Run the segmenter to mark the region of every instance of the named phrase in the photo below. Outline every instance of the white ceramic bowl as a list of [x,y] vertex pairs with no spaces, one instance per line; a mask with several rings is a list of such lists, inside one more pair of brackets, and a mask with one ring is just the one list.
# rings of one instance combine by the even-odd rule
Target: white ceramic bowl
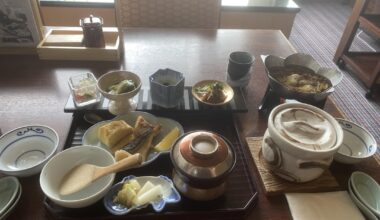
[[6,133],[0,137],[0,172],[10,175],[21,177],[30,176],[39,173],[46,162],[53,156],[57,149],[59,141],[58,134],[50,127],[39,125],[32,125],[28,126],[20,127]]
[[[267,162],[276,164],[275,173],[284,178],[290,181],[301,182],[305,182],[313,180],[319,177],[330,165],[333,160],[334,155],[341,145],[343,138],[343,132],[338,122],[328,113],[314,106],[302,103],[285,103],[273,109],[269,116],[268,123],[268,127],[264,142],[268,148],[263,149],[263,155]],[[320,135],[321,144],[314,143],[309,140],[303,143],[309,142],[307,147],[305,144],[301,144],[298,140],[292,141],[293,137],[286,138],[275,125],[275,120],[276,116],[285,110],[291,110],[290,111],[299,109],[302,112],[311,112],[319,118],[323,118],[323,123],[328,122],[329,126],[326,131],[331,131],[330,134],[319,133],[324,129],[312,123],[309,118],[294,119],[284,122],[282,126],[285,126],[285,123],[291,124],[295,124],[295,128],[302,130],[306,133],[317,130],[317,135]],[[324,149],[317,149],[316,147],[321,147],[324,143]],[[330,137],[331,141],[326,141],[326,137]],[[294,117],[296,118],[296,114],[302,114],[294,112]],[[315,149],[309,148],[314,147]]]
[[336,119],[339,123],[343,130],[343,142],[337,153],[334,156],[334,160],[342,163],[349,164],[353,164],[358,163],[363,160],[370,157],[376,153],[377,149],[377,144],[374,138],[367,130],[355,123],[344,119]]
[[[111,100],[108,107],[110,112],[115,115],[119,115],[127,113],[132,110],[136,109],[136,104],[131,98],[135,96],[140,91],[142,83],[140,78],[137,74],[127,71],[119,70],[117,71],[112,71],[108,72],[101,76],[98,80],[97,87],[103,96]],[[131,80],[135,83],[136,87],[135,89],[129,92],[118,94],[109,94],[109,87],[119,83],[124,80]]]
[[71,169],[80,164],[88,163],[100,166],[106,166],[115,163],[114,157],[106,150],[98,147],[88,146],[78,146],[69,148],[55,155],[44,167],[40,176],[40,186],[45,195],[55,203],[64,207],[73,208],[79,208],[88,206],[98,201],[108,192],[112,185],[116,174],[110,174],[105,176],[94,182],[94,183],[78,192],[65,196],[59,195],[59,188],[63,178]]

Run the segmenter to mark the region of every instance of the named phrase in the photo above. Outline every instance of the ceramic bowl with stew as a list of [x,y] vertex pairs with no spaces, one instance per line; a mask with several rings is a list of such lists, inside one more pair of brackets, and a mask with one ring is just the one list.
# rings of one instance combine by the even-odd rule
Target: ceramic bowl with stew
[[375,139],[370,132],[369,132],[364,128],[353,122],[343,119],[337,119],[343,130],[343,134],[344,136],[342,145],[339,149],[335,155],[333,159],[339,162],[347,164],[353,164],[361,162],[365,159],[370,157],[376,153],[377,149],[377,144]]
[[264,159],[270,164],[273,172],[279,176],[293,182],[305,182],[313,180],[319,177],[330,165],[333,160],[333,156],[338,150],[342,143],[343,137],[343,132],[338,122],[330,115],[324,111],[316,107],[307,104],[299,103],[285,103],[274,108],[269,115],[268,124],[268,128],[264,137],[262,150]]
[[263,58],[268,75],[270,87],[273,91],[281,96],[292,99],[296,99],[307,103],[311,103],[324,100],[334,91],[334,87],[340,82],[343,76],[342,73],[332,68],[321,67],[311,55],[302,53],[296,53],[284,58],[273,55],[270,55]]
[[31,125],[18,128],[15,129],[6,133],[0,137],[0,172],[9,175],[23,177],[34,175],[39,173],[47,161],[53,156],[57,149],[59,141],[58,134],[50,127],[39,125]]
[[142,82],[140,78],[137,74],[127,71],[119,70],[117,71],[111,71],[101,76],[98,80],[97,87],[103,96],[111,100],[108,107],[110,112],[115,115],[119,115],[127,113],[136,108],[136,103],[131,99],[140,91]]
[[88,163],[103,167],[115,163],[115,160],[111,153],[102,148],[91,146],[77,146],[66,149],[54,156],[44,167],[40,175],[40,187],[46,196],[55,203],[61,206],[69,208],[80,208],[88,206],[100,200],[109,190],[112,186],[115,177],[115,173],[109,174],[99,179],[87,187],[73,194],[63,196],[59,194],[59,189],[64,176],[75,167],[81,164]]
[[236,155],[231,143],[225,138],[215,133],[208,131],[192,131],[194,132],[187,133],[178,138],[173,147],[170,155],[174,167],[173,176],[173,181],[175,186],[183,195],[191,199],[203,201],[217,198],[225,193],[226,185],[226,181],[229,175],[232,171],[236,162]]

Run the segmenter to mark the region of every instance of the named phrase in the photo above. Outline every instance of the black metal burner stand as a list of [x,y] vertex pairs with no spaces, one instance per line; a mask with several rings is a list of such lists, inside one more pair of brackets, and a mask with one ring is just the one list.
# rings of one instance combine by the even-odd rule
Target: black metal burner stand
[[286,97],[282,96],[271,89],[272,88],[268,85],[264,96],[261,102],[258,107],[259,112],[265,114],[265,115],[269,115],[269,114],[273,108],[280,104],[285,103],[289,100],[294,100],[300,102],[309,104],[317,107],[321,109],[325,109],[324,108],[327,98],[324,99],[319,101],[302,99],[297,99],[293,97]]

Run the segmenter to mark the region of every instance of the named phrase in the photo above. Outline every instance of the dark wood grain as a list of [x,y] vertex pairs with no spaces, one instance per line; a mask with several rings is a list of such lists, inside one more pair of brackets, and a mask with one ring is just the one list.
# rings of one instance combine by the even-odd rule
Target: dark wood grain
[[[185,85],[192,85],[199,80],[210,79],[225,80],[229,53],[236,50],[248,51],[257,58],[251,71],[253,75],[249,84],[245,91],[248,113],[240,113],[236,115],[236,123],[240,136],[240,140],[243,144],[246,136],[262,136],[266,128],[266,116],[258,114],[257,107],[266,89],[267,79],[262,62],[258,57],[262,54],[272,54],[285,57],[296,51],[280,31],[260,30],[202,30],[180,29],[126,29],[124,37],[124,56],[120,62],[54,61],[41,61],[35,56],[0,56],[0,126],[3,133],[22,125],[29,124],[44,124],[52,127],[59,133],[60,145],[62,149],[70,127],[72,117],[71,113],[64,113],[63,109],[69,95],[68,78],[75,74],[91,71],[98,77],[105,72],[116,69],[125,69],[139,74],[144,85],[148,85],[148,77],[157,70],[161,68],[169,68],[185,73]],[[22,199],[8,219],[48,219],[47,212],[44,208],[43,201],[43,194],[39,186],[39,175],[20,179],[23,189]],[[258,186],[259,192],[259,200],[248,219],[291,219],[285,196],[266,197]],[[333,165],[332,169],[343,189],[350,173],[354,170],[360,170],[370,173],[375,179],[380,180],[380,175],[376,170],[379,166],[372,161],[354,166]],[[326,106],[325,110],[336,116],[342,115],[329,99]],[[252,159],[247,156],[249,163],[249,170],[256,180],[257,175]],[[249,156],[249,148],[244,144],[243,153]],[[256,187],[259,182],[255,181]]]
[[263,157],[262,150],[263,137],[247,137],[246,140],[253,158],[259,175],[260,175],[258,179],[261,184],[265,192],[268,196],[280,195],[285,193],[296,192],[300,193],[305,192],[313,192],[334,191],[339,189],[339,186],[335,178],[331,173],[330,170],[326,170],[321,176],[314,180],[309,182],[303,183],[296,183],[288,181],[275,175],[271,170],[270,166]]

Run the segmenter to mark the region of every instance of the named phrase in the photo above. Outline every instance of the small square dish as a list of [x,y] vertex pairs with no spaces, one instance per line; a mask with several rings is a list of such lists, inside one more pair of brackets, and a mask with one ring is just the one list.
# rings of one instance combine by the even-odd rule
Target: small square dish
[[100,101],[100,94],[97,88],[97,80],[92,73],[83,73],[85,74],[81,74],[70,77],[69,81],[69,85],[71,93],[73,97],[74,103],[77,107],[83,107],[94,104]]
[[166,108],[173,108],[177,106],[183,98],[184,91],[185,79],[182,73],[166,68],[168,69],[161,69],[157,71],[149,77],[150,83],[150,90],[153,103],[159,106]]
[[120,182],[114,185],[106,195],[103,200],[104,205],[111,214],[118,215],[124,215],[134,210],[139,210],[145,208],[150,204],[156,212],[161,212],[167,203],[176,203],[181,200],[181,196],[175,188],[172,181],[168,177],[160,175],[156,177],[152,176],[144,176],[138,177],[131,175],[126,177]]

